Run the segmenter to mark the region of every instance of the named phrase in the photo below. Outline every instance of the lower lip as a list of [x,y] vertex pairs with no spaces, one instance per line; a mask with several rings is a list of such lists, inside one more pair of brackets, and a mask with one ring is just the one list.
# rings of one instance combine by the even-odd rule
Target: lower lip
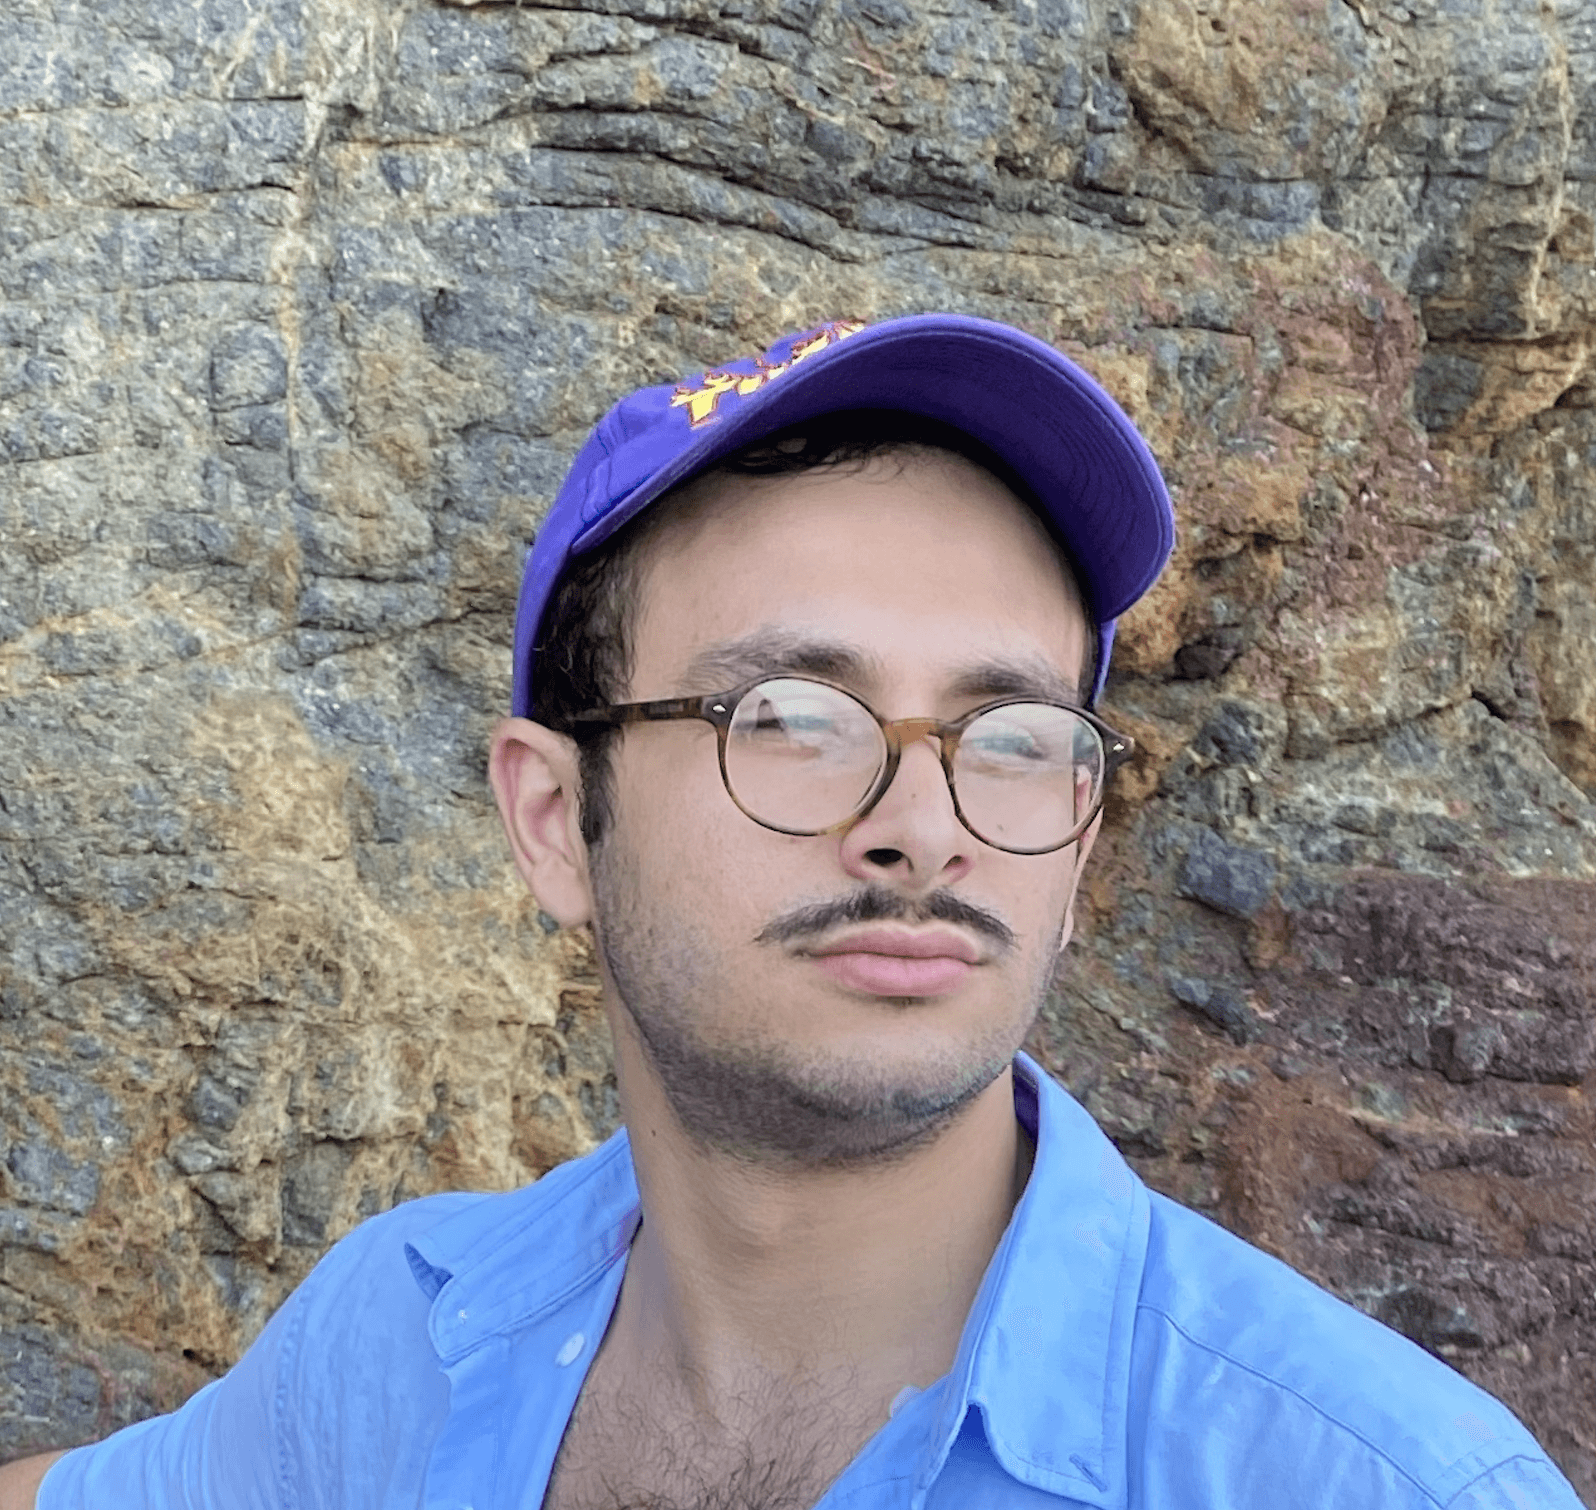
[[965,982],[974,967],[962,959],[950,956],[912,957],[860,952],[844,952],[814,958],[822,972],[847,989],[874,995],[896,997],[925,997],[946,994]]

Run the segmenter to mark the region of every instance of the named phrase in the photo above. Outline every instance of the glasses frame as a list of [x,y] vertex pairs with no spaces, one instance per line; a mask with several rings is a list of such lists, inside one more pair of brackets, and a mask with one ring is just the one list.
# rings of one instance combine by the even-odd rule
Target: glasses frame
[[[942,769],[957,818],[978,841],[1006,853],[1033,855],[1051,853],[1076,841],[1102,810],[1111,776],[1135,754],[1134,739],[1113,729],[1093,712],[1068,702],[1032,697],[1004,697],[982,704],[954,721],[922,717],[886,720],[852,691],[822,678],[772,672],[721,693],[610,705],[573,714],[571,722],[621,727],[640,723],[695,719],[710,723],[717,730],[720,772],[727,794],[742,813],[764,829],[793,836],[814,837],[842,832],[867,815],[887,792],[896,776],[904,748],[930,736],[939,742]],[[734,791],[727,769],[727,739],[737,706],[748,693],[766,682],[793,680],[824,686],[847,697],[865,709],[882,730],[888,755],[875,783],[851,813],[834,824],[818,829],[792,829],[772,823],[750,812]],[[1039,848],[1023,849],[993,843],[973,827],[960,806],[952,768],[963,733],[976,719],[999,708],[1018,704],[1059,707],[1083,719],[1097,733],[1104,750],[1104,773],[1099,794],[1087,816],[1060,842]]]

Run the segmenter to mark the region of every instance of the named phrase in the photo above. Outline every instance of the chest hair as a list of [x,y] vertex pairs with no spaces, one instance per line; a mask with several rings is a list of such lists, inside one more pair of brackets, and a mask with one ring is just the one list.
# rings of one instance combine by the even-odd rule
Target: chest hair
[[711,1433],[635,1390],[624,1394],[585,1386],[560,1445],[542,1510],[810,1510],[888,1417],[885,1404],[871,1408],[858,1401],[831,1399],[764,1401],[748,1414],[749,1427]]

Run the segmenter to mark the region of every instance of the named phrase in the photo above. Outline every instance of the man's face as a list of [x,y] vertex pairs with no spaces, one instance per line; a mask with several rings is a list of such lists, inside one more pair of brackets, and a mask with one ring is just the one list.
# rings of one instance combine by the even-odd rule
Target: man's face
[[[608,989],[623,1096],[630,1076],[649,1075],[692,1141],[750,1162],[803,1167],[882,1165],[925,1143],[1004,1070],[1030,1028],[1067,930],[1086,842],[1036,857],[1004,853],[979,841],[957,820],[933,739],[907,747],[892,786],[869,813],[844,833],[798,838],[762,828],[737,809],[721,783],[715,729],[696,719],[631,727],[615,752],[615,826],[590,858],[595,933]],[[699,483],[649,550],[642,580],[630,701],[719,692],[763,674],[818,675],[847,688],[888,719],[927,716],[951,720],[1000,695],[1052,697],[1074,690],[1089,630],[1073,589],[1035,518],[992,477],[958,458],[890,458],[856,469],[771,478],[711,477]],[[938,966],[884,964],[848,943],[881,943],[883,932],[952,954]]]

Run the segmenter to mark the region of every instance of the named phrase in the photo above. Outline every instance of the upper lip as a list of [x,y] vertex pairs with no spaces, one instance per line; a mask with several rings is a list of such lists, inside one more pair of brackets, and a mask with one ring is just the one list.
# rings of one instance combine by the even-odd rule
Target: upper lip
[[972,941],[962,933],[946,927],[917,930],[877,926],[865,928],[835,936],[804,951],[817,957],[856,952],[914,958],[954,957],[973,965],[980,963],[980,952]]

